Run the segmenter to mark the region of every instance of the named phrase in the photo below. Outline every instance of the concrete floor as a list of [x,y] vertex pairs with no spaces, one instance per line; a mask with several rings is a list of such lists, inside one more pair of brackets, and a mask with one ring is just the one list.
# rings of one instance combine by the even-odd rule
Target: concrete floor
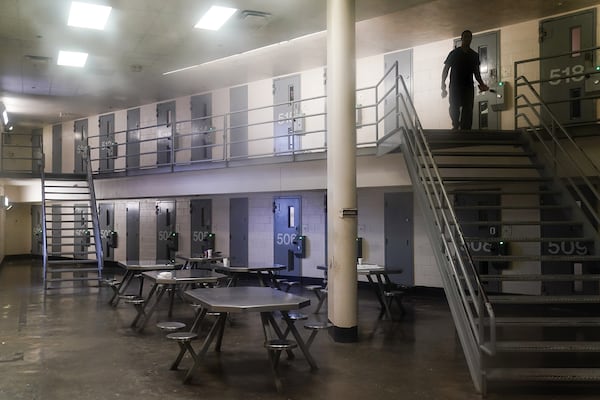
[[[360,342],[351,344],[334,343],[324,331],[318,335],[311,349],[320,369],[312,373],[301,355],[291,362],[282,357],[281,371],[284,387],[280,394],[276,391],[267,356],[262,346],[262,333],[258,314],[236,315],[226,330],[221,354],[209,351],[204,365],[197,370],[190,384],[181,384],[184,370],[172,371],[168,369],[178,350],[176,344],[169,341],[151,323],[142,335],[132,332],[128,326],[134,316],[131,305],[121,304],[115,309],[108,306],[110,288],[93,288],[67,292],[51,291],[45,294],[41,287],[41,268],[39,260],[13,260],[4,262],[0,268],[0,400],[157,399],[367,399],[449,399],[464,400],[481,398],[473,387],[445,300],[441,297],[412,295],[406,301],[407,314],[403,321],[378,321],[378,304],[371,291],[359,289],[359,322]],[[488,399],[598,399],[597,388],[570,386],[517,387],[510,385],[494,388]],[[189,322],[193,313],[191,306],[181,303],[176,305],[174,319]],[[327,314],[312,315],[314,304],[304,311],[313,319],[325,319]],[[164,320],[167,312],[165,307],[153,318]],[[192,359],[184,358],[181,367],[186,368]],[[312,293],[302,293],[312,299]]]

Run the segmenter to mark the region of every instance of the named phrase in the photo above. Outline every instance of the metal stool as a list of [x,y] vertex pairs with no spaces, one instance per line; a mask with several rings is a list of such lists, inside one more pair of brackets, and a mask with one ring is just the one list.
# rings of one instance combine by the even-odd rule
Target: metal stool
[[280,379],[277,368],[279,363],[280,357],[282,351],[288,351],[293,349],[297,347],[297,342],[285,339],[274,339],[266,341],[264,345],[268,352],[271,365],[272,369],[275,379],[277,390],[281,392],[282,386],[281,379]]
[[[296,311],[291,311],[287,314],[292,322],[293,323],[294,323],[299,320],[304,320],[308,319],[308,316],[300,312]],[[289,334],[291,330],[289,326],[287,326],[285,331],[282,336],[286,339]]]
[[145,301],[143,298],[133,295],[124,295],[120,296],[126,304],[133,304],[138,314],[131,324],[130,327],[134,328],[141,317],[145,315],[144,307]]
[[311,330],[310,336],[309,337],[306,342],[307,349],[308,347],[309,349],[316,336],[318,332],[322,330],[326,330],[333,326],[330,322],[308,322],[310,323],[305,323],[304,328],[310,330]]
[[300,284],[300,282],[296,281],[287,281],[282,284],[285,285],[285,289],[284,290],[285,292],[289,292],[292,287],[299,286]]
[[198,335],[193,332],[175,332],[165,335],[168,339],[176,341],[180,347],[180,351],[177,357],[169,369],[173,370],[177,370],[180,363],[182,359],[186,352],[189,352],[193,359],[195,364],[197,364],[197,355],[191,345],[191,341],[197,339]]
[[180,330],[186,327],[186,324],[181,322],[173,321],[161,321],[163,322],[159,322],[155,325],[161,330],[167,332],[175,332]]

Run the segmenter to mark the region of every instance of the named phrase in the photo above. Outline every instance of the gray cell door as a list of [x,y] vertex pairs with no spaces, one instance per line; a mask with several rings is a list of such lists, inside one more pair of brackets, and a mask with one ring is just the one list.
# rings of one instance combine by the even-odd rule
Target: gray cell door
[[[499,32],[495,31],[481,34],[473,35],[471,47],[474,51],[478,53],[480,62],[480,73],[483,81],[492,89],[497,87],[500,55],[499,52]],[[478,85],[474,78],[475,91],[472,128],[486,130],[499,130],[499,115],[497,111],[492,110],[492,106],[499,102],[495,93],[488,91],[481,93],[477,87]],[[459,38],[454,41],[455,47],[460,46],[461,42]]]
[[201,257],[205,250],[212,249],[214,250],[212,240],[210,236],[212,232],[212,199],[196,199],[190,201],[191,235],[191,257]]
[[86,156],[87,152],[88,136],[88,119],[81,120],[74,121],[74,173],[87,173],[87,160]]
[[34,255],[43,255],[42,218],[42,210],[41,205],[31,205],[31,229],[32,233],[31,240],[31,253]]
[[192,130],[191,143],[191,161],[212,159],[212,146],[215,142],[215,134],[212,128],[212,94],[209,93],[200,95],[192,96],[190,101],[191,105]]
[[288,269],[285,275],[296,276],[301,276],[301,259],[294,256],[294,242],[297,236],[302,235],[301,226],[301,197],[275,197],[273,206],[274,220],[274,263],[287,265]]
[[139,252],[140,228],[140,209],[139,202],[127,202],[126,207],[126,260],[139,260],[140,258]]
[[62,124],[52,125],[52,173],[62,173]]
[[103,256],[105,260],[114,260],[114,250],[111,244],[111,234],[114,230],[114,203],[98,203],[98,215],[101,234],[101,243],[103,252]]
[[248,265],[248,242],[249,222],[248,215],[249,211],[248,204],[248,198],[232,198],[230,201],[230,222],[229,224],[230,240],[229,256],[231,260],[231,265],[245,266]]
[[172,162],[173,140],[175,133],[176,111],[176,105],[175,101],[165,102],[166,103],[157,104],[157,166],[167,166]]
[[[395,62],[398,62],[397,76],[394,70],[385,77],[385,87],[387,91],[395,86],[397,80],[398,85],[401,94],[402,92],[399,76],[402,76],[406,85],[408,92],[412,98],[412,49],[384,54],[384,73],[393,66]],[[384,122],[385,133],[389,133],[398,127],[398,116],[397,112],[391,112],[396,110],[396,91],[392,91],[384,100],[384,108],[386,115]]]
[[32,138],[31,136],[32,143],[32,167],[31,171],[34,173],[40,173],[42,168],[41,162],[43,151],[43,128],[32,129]]
[[117,155],[118,147],[115,141],[115,114],[109,114],[107,115],[103,115],[99,117],[99,131],[100,149],[99,172],[109,173],[114,171],[114,161]]
[[248,100],[248,86],[241,86],[230,89],[230,113],[229,148],[229,155],[232,159],[244,157],[248,155]]
[[157,225],[156,246],[156,260],[169,260],[173,259],[176,251],[169,246],[171,242],[169,239],[174,232],[176,232],[176,202],[171,200],[172,201],[160,201],[156,202],[156,221]]
[[395,282],[410,286],[414,285],[414,252],[413,248],[414,234],[413,229],[414,225],[413,220],[413,192],[401,192],[397,193],[384,193],[384,207],[385,265],[388,270],[401,270],[402,272],[398,274],[391,274],[391,279]]
[[127,134],[126,155],[127,153],[126,162],[126,167],[128,171],[136,169],[140,167],[140,116],[140,108],[127,110]]
[[60,232],[62,225],[62,214],[61,205],[53,204],[52,207],[52,213],[51,217],[52,219],[51,226],[52,232],[47,232],[51,241],[51,252],[59,254],[62,252],[62,235],[54,234],[56,232]]
[[89,210],[88,206],[84,204],[74,205],[74,223],[74,258],[81,259],[87,259],[88,257],[87,253],[90,240],[90,232],[88,228],[89,214],[88,216]]
[[585,78],[584,73],[595,70],[594,52],[580,52],[579,50],[595,47],[595,9],[587,11],[540,21],[540,54],[542,58],[571,52],[570,55],[545,59],[540,62],[540,75],[542,80],[549,80],[541,85],[541,97],[546,102],[558,102],[549,105],[551,111],[561,124],[584,124],[595,120],[595,101],[582,99],[585,95]]
[[295,134],[303,130],[301,125],[302,119],[296,117],[300,115],[301,111],[300,74],[280,78],[273,79],[274,111],[274,152],[277,154],[284,154],[301,149],[300,136]]

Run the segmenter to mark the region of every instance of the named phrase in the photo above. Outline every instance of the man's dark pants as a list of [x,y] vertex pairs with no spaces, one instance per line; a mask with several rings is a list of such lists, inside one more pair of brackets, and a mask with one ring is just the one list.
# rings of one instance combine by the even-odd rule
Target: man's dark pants
[[473,86],[468,86],[466,87],[450,87],[449,98],[449,102],[450,106],[449,111],[452,122],[452,129],[470,130],[472,127],[473,105],[474,99],[474,90]]

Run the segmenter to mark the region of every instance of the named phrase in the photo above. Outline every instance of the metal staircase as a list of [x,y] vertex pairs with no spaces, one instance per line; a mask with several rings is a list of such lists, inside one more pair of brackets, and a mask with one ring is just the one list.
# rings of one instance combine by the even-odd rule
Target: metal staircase
[[98,217],[93,183],[89,165],[86,174],[46,174],[42,171],[42,209],[43,267],[44,289],[63,289],[68,287],[99,286],[102,278],[103,259]]
[[[485,395],[488,383],[498,381],[541,382],[600,382],[600,317],[597,310],[600,303],[600,264],[597,208],[600,203],[600,197],[590,179],[600,177],[598,169],[555,119],[549,128],[542,120],[540,109],[545,107],[531,86],[530,93],[535,102],[523,97],[516,100],[534,105],[519,116],[528,122],[527,128],[513,132],[477,132],[423,131],[402,78],[398,76],[398,138],[387,141],[387,151],[393,142],[401,149],[426,221],[426,225],[460,341],[476,388]],[[552,115],[546,106],[543,114]]]

